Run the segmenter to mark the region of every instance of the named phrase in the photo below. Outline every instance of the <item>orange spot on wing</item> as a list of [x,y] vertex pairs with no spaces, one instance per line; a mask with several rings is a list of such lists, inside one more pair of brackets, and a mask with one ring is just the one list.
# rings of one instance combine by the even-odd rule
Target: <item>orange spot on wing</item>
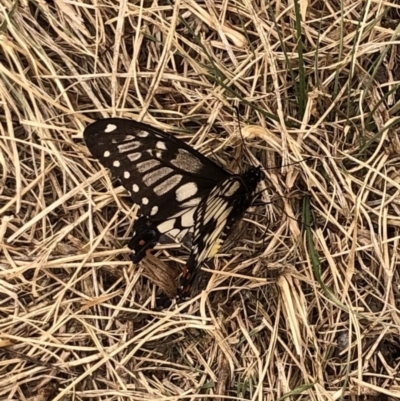
[[216,241],[211,247],[208,257],[211,258],[215,256],[219,251],[223,243],[223,240],[221,239],[217,239]]

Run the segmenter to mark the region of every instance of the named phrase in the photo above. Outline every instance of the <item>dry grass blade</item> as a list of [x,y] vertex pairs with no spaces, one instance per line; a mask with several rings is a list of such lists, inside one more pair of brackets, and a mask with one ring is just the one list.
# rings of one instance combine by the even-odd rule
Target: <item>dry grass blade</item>
[[[181,0],[177,1],[19,1],[0,0],[0,400],[247,400],[390,401],[400,398],[400,247],[400,133],[398,111],[400,107],[400,7],[397,1],[212,1]],[[88,153],[81,134],[90,121],[112,115],[146,121],[161,129],[170,131],[232,172],[241,172],[250,164],[243,151],[243,142],[255,160],[267,169],[261,197],[265,203],[248,209],[240,232],[203,271],[205,280],[198,282],[199,295],[181,304],[161,304],[162,291],[173,298],[176,292],[175,275],[187,257],[185,249],[166,244],[139,266],[132,265],[126,245],[133,231],[136,212],[123,188]],[[241,119],[240,128],[233,107],[239,104]]]

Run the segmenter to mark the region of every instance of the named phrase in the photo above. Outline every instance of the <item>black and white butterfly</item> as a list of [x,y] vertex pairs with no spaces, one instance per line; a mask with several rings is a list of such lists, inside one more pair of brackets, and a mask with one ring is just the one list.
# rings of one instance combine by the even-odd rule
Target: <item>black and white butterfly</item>
[[252,203],[257,185],[265,177],[260,167],[251,167],[241,175],[233,175],[182,141],[149,125],[126,119],[110,118],[96,121],[84,130],[84,139],[91,154],[113,173],[129,192],[134,202],[139,206],[139,219],[135,222],[133,236],[128,245],[133,252],[132,261],[137,264],[157,243],[161,235],[166,234],[180,241],[189,232],[193,232],[193,241],[190,256],[181,276],[180,289],[181,298],[189,295],[192,282],[200,265],[214,256],[234,225]]

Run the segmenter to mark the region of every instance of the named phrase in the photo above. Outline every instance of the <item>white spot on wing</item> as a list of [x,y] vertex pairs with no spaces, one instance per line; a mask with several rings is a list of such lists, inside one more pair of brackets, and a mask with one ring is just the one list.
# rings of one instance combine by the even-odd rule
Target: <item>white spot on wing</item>
[[121,164],[120,161],[117,160],[113,162],[113,166],[116,167],[120,167]]
[[113,124],[108,124],[104,131],[106,133],[110,133],[116,130],[117,128],[117,126]]
[[149,132],[145,131],[141,131],[137,133],[137,136],[140,137],[144,138],[148,136],[149,134]]
[[216,218],[216,215],[218,215],[226,208],[227,204],[228,203],[222,200],[223,199],[218,199],[218,201],[214,202],[212,202],[209,206],[207,203],[207,205],[204,218],[204,223],[202,224],[207,224],[212,218]]
[[132,142],[128,142],[121,145],[118,145],[118,149],[120,153],[129,152],[129,151],[137,149],[141,145],[139,141],[134,141]]
[[196,208],[191,208],[193,209],[189,209],[186,213],[182,215],[181,219],[181,223],[182,227],[192,227],[194,224],[194,213],[196,210]]
[[143,205],[147,205],[149,203],[149,199],[145,197],[143,198],[142,199],[142,203]]
[[200,203],[201,199],[199,196],[198,198],[194,198],[180,205],[182,207],[186,208],[190,207],[194,207],[198,205]]
[[128,157],[130,161],[135,161],[139,159],[140,159],[141,155],[141,153],[139,152],[134,153],[128,154]]
[[197,185],[193,182],[189,182],[179,187],[176,191],[176,198],[178,202],[181,202],[191,197],[197,193],[198,189]]
[[191,153],[184,149],[179,149],[178,154],[175,159],[171,160],[172,165],[185,171],[185,172],[196,173],[203,167],[203,165],[197,157],[191,154]]
[[166,150],[167,148],[164,142],[160,141],[159,140],[156,144],[156,148],[163,150]]
[[181,230],[180,231],[177,227],[176,229],[174,229],[168,232],[168,235],[175,238],[176,237],[180,234]]
[[177,185],[179,184],[183,177],[183,176],[178,174],[169,178],[157,186],[153,189],[155,193],[159,196],[163,195],[168,192],[172,189]]
[[137,167],[139,173],[143,173],[159,165],[161,163],[157,160],[146,160],[146,161],[138,163],[136,166],[136,169]]
[[153,206],[153,208],[151,210],[150,215],[153,216],[158,212],[158,208],[157,206]]
[[167,220],[157,226],[157,228],[159,231],[159,232],[163,234],[168,232],[173,229],[173,228],[175,224],[175,219],[169,219],[171,220]]
[[130,172],[129,171],[125,171],[124,173],[124,177],[125,179],[129,179],[130,175]]
[[139,188],[137,184],[134,184],[132,187],[133,192],[138,192],[139,190]]
[[217,225],[223,224],[225,227],[227,223],[227,220],[231,212],[232,208],[233,207],[226,207],[229,205],[225,205],[225,210],[221,208],[214,216],[214,219],[217,219]]
[[111,155],[110,150],[109,152],[108,150],[104,152],[103,156],[106,158],[110,156]]
[[235,194],[240,187],[240,183],[237,181],[236,181],[231,185],[229,186],[227,191],[225,192],[225,196],[231,196]]
[[222,225],[223,227],[221,228],[224,228],[227,224],[227,220],[232,210],[232,207],[228,207],[225,212],[221,214],[218,218],[217,225]]
[[163,167],[159,169],[158,169],[147,174],[143,176],[143,181],[147,186],[151,186],[158,181],[163,178],[170,174],[173,170],[171,168],[167,167]]

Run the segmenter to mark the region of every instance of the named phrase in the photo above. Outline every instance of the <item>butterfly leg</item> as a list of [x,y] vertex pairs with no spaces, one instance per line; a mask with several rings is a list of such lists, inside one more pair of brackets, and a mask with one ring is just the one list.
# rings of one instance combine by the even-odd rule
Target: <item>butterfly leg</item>
[[161,235],[156,226],[146,217],[142,216],[138,220],[135,225],[135,231],[132,238],[129,242],[128,246],[132,251],[131,259],[134,263],[138,263],[145,257],[147,253],[151,251],[158,242],[160,235]]
[[194,259],[193,261],[189,259],[188,263],[182,268],[182,273],[180,279],[178,295],[179,298],[182,299],[190,297],[190,295],[194,277],[193,271],[195,266],[193,266]]

